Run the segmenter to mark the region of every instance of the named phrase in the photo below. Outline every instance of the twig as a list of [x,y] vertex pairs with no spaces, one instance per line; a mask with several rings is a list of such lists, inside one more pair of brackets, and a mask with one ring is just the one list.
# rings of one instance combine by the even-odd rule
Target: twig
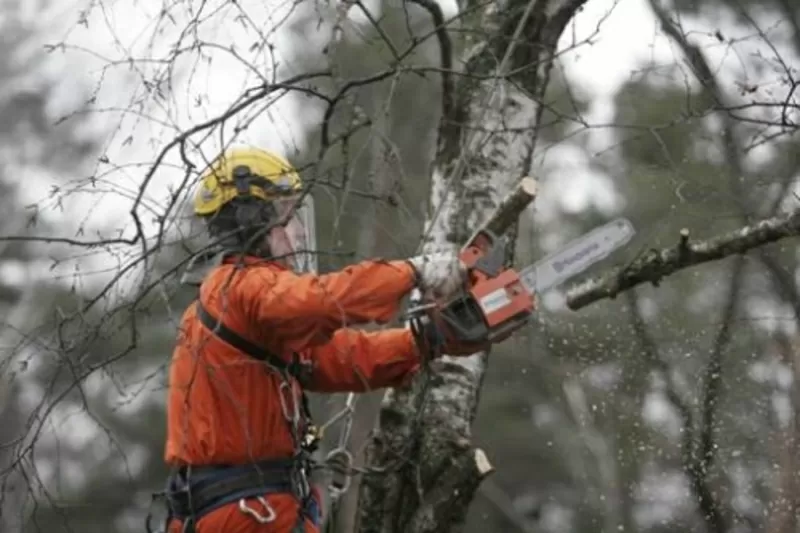
[[720,329],[715,340],[714,346],[703,376],[703,389],[704,393],[702,417],[699,439],[699,449],[686,468],[696,495],[702,516],[709,530],[718,533],[725,533],[727,529],[724,518],[708,482],[708,472],[716,457],[716,447],[713,438],[722,376],[722,353],[730,341],[732,321],[736,312],[744,265],[744,258],[739,258],[735,265],[730,284],[730,294]]
[[629,307],[631,314],[631,325],[641,345],[642,351],[650,362],[662,373],[667,384],[665,392],[668,400],[677,410],[681,418],[684,428],[684,448],[691,444],[691,430],[693,422],[690,406],[685,402],[676,388],[674,382],[671,378],[669,365],[659,356],[657,343],[648,330],[638,304],[638,298],[634,291],[629,291],[627,295]]

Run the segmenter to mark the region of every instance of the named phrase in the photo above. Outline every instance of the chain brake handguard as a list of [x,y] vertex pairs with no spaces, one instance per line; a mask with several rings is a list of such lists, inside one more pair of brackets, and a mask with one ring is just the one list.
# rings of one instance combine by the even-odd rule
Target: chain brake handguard
[[461,251],[460,258],[467,268],[469,281],[469,286],[439,307],[438,312],[441,319],[459,342],[492,342],[501,340],[529,322],[535,307],[534,298],[523,285],[516,271],[504,266],[506,242],[505,237],[499,238],[487,229],[483,229],[476,233],[467,245]]

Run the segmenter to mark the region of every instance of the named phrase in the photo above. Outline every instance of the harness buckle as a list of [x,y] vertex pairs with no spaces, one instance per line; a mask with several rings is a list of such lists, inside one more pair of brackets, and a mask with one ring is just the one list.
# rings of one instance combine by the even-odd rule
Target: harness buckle
[[274,521],[277,516],[274,510],[264,497],[258,495],[257,500],[266,510],[267,515],[265,516],[248,506],[245,498],[239,499],[239,509],[242,513],[250,516],[260,524],[266,524]]
[[303,502],[312,494],[311,486],[308,479],[307,465],[305,463],[305,459],[302,455],[296,457],[296,463],[291,473],[291,483],[294,491],[301,502]]

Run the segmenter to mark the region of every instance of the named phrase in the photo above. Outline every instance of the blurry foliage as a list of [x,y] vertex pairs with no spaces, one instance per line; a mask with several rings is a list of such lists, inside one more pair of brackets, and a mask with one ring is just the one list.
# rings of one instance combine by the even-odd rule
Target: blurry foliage
[[[23,479],[17,454],[19,437],[23,436],[30,421],[23,405],[31,393],[29,367],[39,346],[26,335],[36,322],[37,316],[51,300],[48,291],[54,290],[56,282],[36,280],[37,273],[56,256],[55,247],[40,243],[27,242],[19,237],[55,233],[55,224],[40,212],[41,205],[28,204],[31,185],[41,186],[41,179],[53,175],[66,177],[81,170],[83,159],[94,147],[93,142],[77,136],[78,126],[71,124],[54,125],[47,108],[56,83],[36,76],[36,72],[44,65],[45,57],[36,47],[41,29],[22,16],[20,3],[11,0],[0,3],[4,16],[0,24],[0,72],[2,79],[0,86],[0,145],[3,161],[0,165],[0,235],[14,237],[18,240],[3,239],[0,243],[0,313],[4,343],[0,364],[0,426],[2,430],[0,459],[0,531],[17,530],[25,511],[27,486],[36,479]],[[38,301],[32,295],[34,290],[46,297]],[[55,354],[41,353],[45,361]]]

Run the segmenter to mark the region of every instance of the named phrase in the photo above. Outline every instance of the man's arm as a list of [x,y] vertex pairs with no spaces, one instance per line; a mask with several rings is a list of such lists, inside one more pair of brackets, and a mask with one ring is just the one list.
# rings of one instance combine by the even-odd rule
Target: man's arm
[[333,273],[322,275],[298,275],[291,272],[268,269],[255,269],[243,277],[236,289],[249,323],[259,329],[256,334],[282,353],[300,352],[329,342],[338,329],[351,325],[388,322],[399,309],[402,298],[414,287],[415,278],[414,269],[407,261],[364,261]]
[[313,348],[309,354],[315,366],[309,382],[306,386],[309,391],[330,393],[341,392],[362,392],[381,388],[401,386],[409,382],[420,366],[420,356],[416,343],[410,330],[399,328],[370,332],[346,328],[336,332],[328,343]]

